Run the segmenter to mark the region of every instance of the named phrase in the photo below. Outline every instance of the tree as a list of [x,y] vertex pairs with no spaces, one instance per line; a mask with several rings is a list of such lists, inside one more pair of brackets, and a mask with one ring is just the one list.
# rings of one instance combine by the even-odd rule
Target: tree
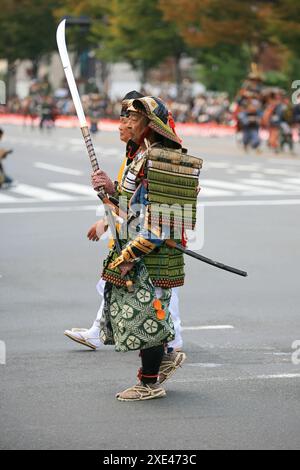
[[[109,9],[107,0],[64,0],[61,6],[54,11],[54,15],[58,21],[64,17],[73,21],[66,25],[70,27],[68,33],[68,41],[73,48],[78,52],[91,48],[96,48],[102,38],[100,34],[96,35],[92,33],[92,28],[98,28],[98,33],[101,26],[104,21]],[[78,24],[76,26],[76,19]],[[80,25],[80,19],[82,22]]]
[[32,61],[35,70],[36,72],[38,63],[42,56],[54,50],[56,46],[55,43],[55,37],[56,23],[53,16],[53,9],[58,6],[59,0],[2,0],[0,12],[0,57],[8,60],[8,84],[7,88],[9,97],[14,91],[12,85],[16,61],[28,59]]
[[198,56],[199,65],[196,69],[197,77],[209,90],[222,92],[223,91],[227,91],[232,99],[236,94],[236,90],[244,80],[249,69],[250,51],[245,47],[240,47],[229,45],[224,45],[213,48],[208,48],[202,49]]
[[160,0],[160,6],[166,19],[176,23],[182,36],[188,45],[195,48],[212,48],[222,45],[231,45],[240,46],[243,44],[247,44],[252,52],[252,60],[256,61],[259,54],[259,50],[264,41],[268,41],[270,37],[269,29],[265,28],[272,10],[272,3],[259,1],[221,0]]
[[[285,8],[286,0],[254,0],[250,1],[232,0],[160,0],[160,7],[164,14],[165,19],[175,22],[181,34],[188,46],[192,48],[192,54],[197,58],[200,65],[200,77],[209,88],[218,89],[223,86],[230,94],[234,94],[234,88],[239,86],[242,79],[250,68],[252,62],[260,65],[265,53],[270,47],[277,49],[279,54],[283,51],[278,32],[278,23]],[[293,6],[292,17],[296,10],[295,4],[297,1],[299,7],[299,1],[288,0]],[[287,54],[285,49],[281,60],[286,60]],[[222,83],[219,82],[222,76]]]
[[96,35],[99,34],[104,38],[103,47],[99,54],[108,60],[123,60],[127,61],[142,71],[142,77],[145,82],[147,73],[151,68],[156,66],[166,58],[171,57],[175,58],[177,66],[177,81],[179,85],[181,79],[178,66],[181,55],[186,49],[184,42],[178,32],[177,25],[163,18],[163,14],[159,7],[159,0],[123,0],[112,0],[110,4],[110,10],[106,18],[106,22],[99,27],[95,25],[92,32]]
[[274,9],[274,17],[270,25],[270,28],[273,34],[279,37],[280,41],[291,49],[295,51],[297,55],[299,51],[300,33],[300,4],[299,0],[279,0],[276,5]]

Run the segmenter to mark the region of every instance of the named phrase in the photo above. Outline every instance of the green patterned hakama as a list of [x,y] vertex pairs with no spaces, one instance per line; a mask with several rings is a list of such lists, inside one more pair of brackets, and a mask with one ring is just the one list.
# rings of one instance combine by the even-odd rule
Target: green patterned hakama
[[109,301],[105,301],[105,306],[101,322],[101,339],[104,344],[114,344],[116,351],[120,351],[124,352],[132,350],[139,350],[154,347],[172,341],[175,336],[174,327],[169,310],[169,306],[171,295],[171,289],[161,289],[162,295],[159,299],[166,314],[165,320],[158,320],[153,304],[156,297],[155,292],[155,288],[152,283],[143,262],[139,262],[137,269],[138,270],[134,287],[134,293],[129,293],[125,287],[118,287],[111,284],[110,296]]

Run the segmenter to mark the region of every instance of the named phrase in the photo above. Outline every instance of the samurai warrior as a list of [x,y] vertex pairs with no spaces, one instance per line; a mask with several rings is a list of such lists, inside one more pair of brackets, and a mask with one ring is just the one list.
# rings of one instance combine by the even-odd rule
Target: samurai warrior
[[[169,309],[171,314],[175,329],[175,339],[168,344],[167,353],[160,369],[160,379],[164,376],[171,377],[178,367],[181,367],[186,358],[186,354],[182,352],[183,345],[183,341],[181,333],[181,322],[179,308],[179,302],[178,289],[176,286],[172,291]],[[97,290],[102,300],[97,316],[93,324],[89,329],[85,328],[77,328],[68,329],[64,332],[65,336],[78,343],[93,350],[99,350],[105,347],[100,339],[100,321],[102,314],[104,303],[103,299],[105,282],[102,278],[97,285]],[[117,183],[121,183],[122,178],[126,166],[130,165],[139,146],[131,140],[131,134],[128,128],[128,118],[127,109],[134,99],[143,97],[143,95],[135,91],[131,91],[123,98],[119,126],[120,140],[127,144],[126,152],[126,156],[119,170]],[[94,224],[88,231],[88,239],[94,242],[98,241],[108,229],[107,221],[103,218]],[[112,245],[112,239],[109,244]]]
[[101,339],[104,344],[114,344],[116,351],[122,352],[140,350],[141,366],[138,373],[139,383],[117,394],[117,399],[121,401],[132,401],[147,400],[166,396],[166,392],[162,385],[171,375],[160,375],[160,369],[164,361],[170,361],[166,348],[167,344],[175,339],[174,325],[170,311],[171,289],[184,284],[184,267],[183,254],[168,245],[168,238],[184,244],[185,238],[185,229],[194,229],[196,221],[196,211],[198,182],[202,161],[188,155],[182,146],[166,106],[160,99],[152,97],[133,99],[127,108],[128,129],[131,133],[132,145],[131,160],[125,169],[120,183],[116,186],[103,171],[99,170],[92,175],[92,183],[95,191],[102,187],[107,193],[126,201],[126,209],[130,212],[120,231],[122,250],[119,254],[114,246],[105,261],[102,277],[105,281],[104,304],[101,320]]

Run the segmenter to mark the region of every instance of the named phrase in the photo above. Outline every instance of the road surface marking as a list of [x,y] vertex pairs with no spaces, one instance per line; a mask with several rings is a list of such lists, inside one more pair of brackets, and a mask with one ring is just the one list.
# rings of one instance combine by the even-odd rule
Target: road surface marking
[[199,205],[210,207],[228,207],[251,206],[270,206],[293,205],[300,205],[300,199],[286,199],[282,200],[247,200],[225,201],[213,201],[215,202],[207,201],[203,201],[198,204]]
[[59,173],[71,175],[76,176],[81,176],[84,174],[80,171],[76,170],[58,166],[44,163],[40,162],[37,162],[33,165],[37,168],[38,168]]
[[285,182],[299,185],[299,189],[300,187],[300,178],[284,178],[284,180]]
[[263,170],[264,173],[272,175],[282,175],[291,174],[291,172],[290,170],[278,169],[268,169],[268,168]]
[[66,182],[64,183],[50,183],[49,182],[48,187],[58,190],[77,194],[77,195],[81,195],[90,197],[94,199],[96,198],[96,193],[92,188],[91,186],[85,185],[70,182]]
[[208,186],[213,187],[230,190],[241,191],[250,195],[254,193],[259,194],[277,195],[281,195],[284,193],[281,191],[275,190],[271,190],[244,184],[233,182],[217,180],[210,179],[206,180],[206,179],[203,181],[204,187],[207,185]]
[[205,163],[204,161],[204,167],[207,168],[225,169],[232,167],[230,163],[216,162],[209,162]]
[[191,367],[209,368],[217,368],[225,366],[223,364],[207,363],[188,363],[184,366]]
[[95,216],[98,208],[97,206],[54,206],[50,207],[46,206],[44,207],[36,207],[10,208],[6,208],[0,209],[0,214],[17,214],[40,213],[48,213],[55,212],[53,213],[66,212],[72,212],[91,211],[95,211]]
[[234,329],[234,326],[230,325],[209,325],[205,326],[198,326],[182,327],[182,330],[185,331],[190,331],[207,330],[221,330],[230,329]]
[[264,375],[260,375],[256,376],[256,379],[283,379],[296,378],[300,378],[300,373],[288,373],[284,374],[276,374]]
[[246,381],[267,380],[290,379],[300,379],[300,373],[288,373],[284,374],[276,374],[251,376],[229,377],[196,377],[189,379],[170,379],[170,384],[171,382],[178,383],[190,383],[213,382],[235,382]]
[[[299,186],[283,183],[280,181],[261,180],[255,179],[243,179],[241,181],[247,184],[252,184],[265,187],[268,188],[272,188],[276,187],[280,189],[293,191],[298,192],[296,191],[300,192],[300,184]],[[280,193],[282,193],[281,190]]]
[[234,166],[235,169],[239,171],[247,171],[252,172],[261,169],[261,165],[256,164],[246,165],[238,165],[238,164]]
[[234,192],[230,191],[225,191],[223,190],[210,188],[206,187],[206,185],[204,182],[203,186],[201,183],[201,192],[200,194],[204,197],[222,197],[220,196],[227,197],[234,196],[235,194]]
[[[53,206],[17,208],[0,208],[0,214],[13,214],[32,213],[55,212],[67,212],[94,211],[96,215],[102,216],[103,211],[101,208],[101,213],[99,213],[99,205],[88,205],[90,206],[80,205],[74,206]],[[266,201],[262,200],[226,201],[202,202],[198,206],[209,207],[221,207],[262,206],[269,206],[300,205],[300,199],[288,199],[286,200],[270,200]]]
[[5,194],[0,194],[0,203],[14,203],[18,202],[18,198],[17,198],[10,196],[9,196]]
[[20,184],[15,187],[10,189],[10,192],[16,193],[21,195],[26,196],[32,197],[40,201],[52,202],[57,201],[70,201],[75,200],[71,196],[51,191],[46,189],[33,186],[24,184]]

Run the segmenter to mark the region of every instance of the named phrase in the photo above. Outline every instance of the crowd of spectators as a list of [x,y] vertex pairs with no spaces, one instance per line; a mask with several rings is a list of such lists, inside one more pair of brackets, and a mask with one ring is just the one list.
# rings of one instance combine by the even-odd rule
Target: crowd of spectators
[[237,124],[237,130],[246,151],[250,148],[259,151],[262,143],[261,135],[263,130],[267,130],[269,148],[277,153],[283,150],[287,146],[293,154],[294,148],[294,130],[299,136],[300,124],[300,99],[293,100],[283,89],[265,86],[261,75],[252,73],[245,82],[242,87],[237,96],[233,106],[234,118]]
[[[218,93],[208,92],[194,96],[186,95],[180,99],[175,99],[162,93],[161,97],[167,104],[177,122],[184,123],[188,122],[197,123],[202,123],[215,122],[219,124],[231,124],[232,119],[231,104],[228,94],[224,93]],[[9,99],[6,106],[1,109],[2,112],[30,115],[34,117],[41,116],[50,108],[54,119],[58,115],[70,116],[75,115],[75,109],[67,90],[63,88],[51,93],[50,88],[47,84],[42,82],[31,87],[29,96],[23,99],[17,97],[13,97]],[[121,99],[111,99],[104,95],[97,93],[81,94],[83,106],[87,115],[94,119],[118,119],[121,108]]]
[[[216,123],[214,124],[236,126],[240,139],[246,150],[250,148],[259,150],[261,143],[261,130],[267,130],[269,138],[268,143],[271,149],[278,151],[283,148],[286,143],[293,152],[293,132],[295,128],[300,129],[300,103],[292,104],[291,98],[282,90],[265,86],[261,75],[250,73],[234,100],[230,100],[228,93],[204,92],[194,96],[186,92],[180,100],[169,96],[163,91],[160,95],[172,113],[175,121],[181,123]],[[29,96],[23,99],[16,97],[9,99],[7,105],[1,108],[2,112],[22,114],[33,119],[39,118],[41,128],[50,121],[54,123],[57,116],[75,116],[75,111],[73,102],[65,88],[58,89],[52,94],[48,82],[37,82],[32,85]],[[121,107],[121,99],[110,99],[106,96],[97,93],[81,94],[83,107],[92,124],[92,131],[97,131],[97,122],[101,119],[119,119]],[[149,94],[148,90],[141,90],[145,94]]]

